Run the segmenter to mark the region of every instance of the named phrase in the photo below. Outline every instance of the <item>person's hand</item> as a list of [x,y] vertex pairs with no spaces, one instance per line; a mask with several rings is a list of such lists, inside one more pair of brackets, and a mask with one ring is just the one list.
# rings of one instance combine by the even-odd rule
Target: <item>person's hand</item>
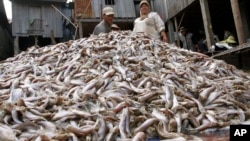
[[167,34],[163,31],[160,33],[162,37],[162,41],[168,43],[169,43],[169,41],[167,35]]
[[169,41],[167,37],[165,36],[163,36],[162,41],[168,43],[169,43]]

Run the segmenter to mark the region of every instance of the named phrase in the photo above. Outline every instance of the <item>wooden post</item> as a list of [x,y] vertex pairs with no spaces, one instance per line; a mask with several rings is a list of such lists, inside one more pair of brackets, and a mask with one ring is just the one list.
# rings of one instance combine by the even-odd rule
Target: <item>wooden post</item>
[[245,37],[243,27],[241,16],[239,8],[239,5],[238,0],[231,0],[231,4],[233,15],[236,28],[237,32],[238,42],[239,40],[239,45],[243,44],[244,42],[245,44]]
[[19,36],[16,36],[14,40],[14,55],[16,55],[20,53],[21,52],[19,46]]
[[79,27],[78,25],[79,30],[78,33],[79,31],[79,38],[83,38],[83,30],[82,26],[83,26],[82,22],[83,22],[80,18],[78,23]]
[[34,37],[35,41],[34,39],[35,45],[36,46],[38,46],[38,36],[35,35]]
[[176,16],[174,19],[174,23],[176,31],[174,32],[176,32],[177,42],[177,46],[180,47],[180,43],[179,34],[179,29],[177,21],[177,20]]
[[211,31],[213,31],[212,27],[210,14],[209,9],[208,3],[207,0],[200,0],[200,3],[202,15],[204,27],[206,36],[207,44],[208,49],[211,50],[211,48],[214,43],[213,36],[213,32]]
[[[78,35],[78,27],[79,27],[77,23],[77,28],[75,29],[75,33],[73,39],[74,40],[75,40],[80,37],[76,36]],[[80,33],[82,34],[84,33]],[[82,30],[82,29],[81,28],[81,30]],[[83,36],[84,35],[82,35],[82,36]]]
[[54,45],[56,44],[56,41],[54,36],[54,32],[55,31],[51,30],[50,35],[51,40],[51,44]]
[[175,38],[176,40],[175,36],[174,31],[175,33],[174,28],[174,24],[172,20],[168,20],[167,23],[167,27],[168,31],[167,34],[169,38],[170,43],[175,43]]

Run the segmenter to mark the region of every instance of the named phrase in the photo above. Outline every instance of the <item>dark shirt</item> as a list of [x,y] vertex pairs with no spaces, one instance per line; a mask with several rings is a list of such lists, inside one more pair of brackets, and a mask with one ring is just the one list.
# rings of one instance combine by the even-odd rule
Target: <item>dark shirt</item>
[[205,43],[204,45],[204,43],[201,39],[199,42],[198,40],[198,45],[201,53],[205,53],[208,52],[208,48],[207,47]]
[[103,19],[97,26],[96,24],[96,27],[94,29],[93,34],[97,35],[102,32],[103,33],[109,33],[111,30],[111,26],[107,24]]
[[181,35],[180,39],[181,43],[181,47],[188,50],[196,51],[196,49],[195,45],[197,45],[198,41],[196,36],[192,33],[188,33],[184,36],[185,35]]

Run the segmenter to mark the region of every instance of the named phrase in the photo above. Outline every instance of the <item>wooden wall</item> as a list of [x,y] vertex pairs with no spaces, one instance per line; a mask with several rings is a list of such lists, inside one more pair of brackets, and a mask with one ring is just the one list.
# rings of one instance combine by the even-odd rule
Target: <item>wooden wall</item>
[[86,18],[91,18],[93,16],[92,9],[92,3],[91,1],[93,0],[75,0],[74,3],[74,10],[75,14],[77,17]]
[[248,51],[232,54],[224,55],[226,56],[217,57],[216,59],[224,60],[227,63],[233,65],[238,69],[247,70],[250,72],[250,64],[249,60],[250,52],[248,49]]

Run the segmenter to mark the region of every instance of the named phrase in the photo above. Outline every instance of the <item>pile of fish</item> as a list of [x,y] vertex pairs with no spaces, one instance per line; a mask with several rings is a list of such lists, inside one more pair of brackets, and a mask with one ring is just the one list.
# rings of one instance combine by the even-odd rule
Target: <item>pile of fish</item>
[[50,141],[136,141],[142,141],[152,137],[158,137],[162,140],[187,140],[191,137],[196,138],[193,134],[214,130],[221,130],[233,124],[249,122],[250,76],[221,60],[213,59],[205,55],[179,48],[174,45],[147,38],[142,34],[129,31],[120,31],[101,34],[48,46],[40,47],[33,46],[14,57],[8,58],[0,63],[0,140],[9,141]]

